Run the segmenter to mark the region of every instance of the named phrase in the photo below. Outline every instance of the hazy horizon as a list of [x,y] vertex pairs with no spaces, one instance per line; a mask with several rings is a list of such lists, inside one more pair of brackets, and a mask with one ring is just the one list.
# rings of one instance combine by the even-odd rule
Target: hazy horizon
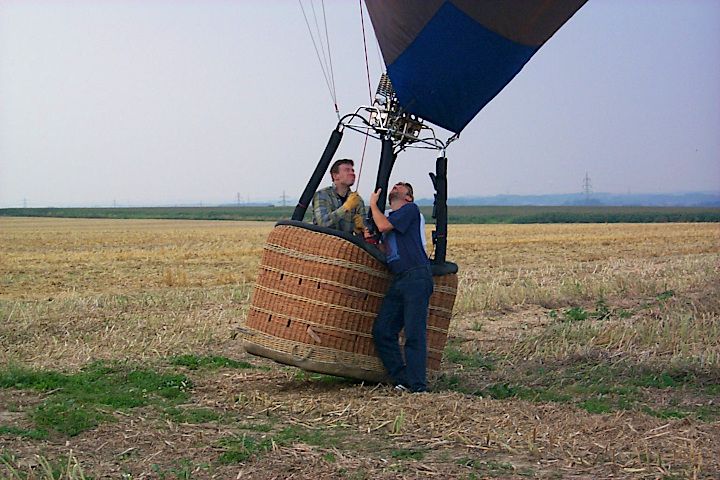
[[[214,207],[237,206],[279,206],[294,207],[298,199],[288,197],[284,206],[281,201],[273,198],[259,199],[243,199],[232,202],[180,202],[161,204],[121,204],[117,202],[106,204],[99,203],[79,205],[32,205],[26,204],[14,206],[0,207],[0,209],[29,208],[56,208],[60,209],[69,208],[160,208],[183,207]],[[655,193],[633,192],[616,193],[606,192],[592,192],[591,197],[595,200],[608,197],[613,198],[620,198],[629,197],[639,199],[644,198],[657,199],[669,197],[678,199],[678,203],[664,206],[687,206],[679,201],[685,197],[690,196],[709,196],[720,199],[720,191],[685,191],[683,192],[661,192]],[[460,200],[465,201],[499,198],[531,198],[563,197],[583,199],[585,195],[583,192],[566,192],[568,193],[513,194],[501,193],[490,195],[475,195],[471,194],[452,196],[448,198],[449,202]],[[433,197],[417,197],[416,201],[424,205],[432,204]],[[552,205],[562,206],[565,204],[553,204]]]

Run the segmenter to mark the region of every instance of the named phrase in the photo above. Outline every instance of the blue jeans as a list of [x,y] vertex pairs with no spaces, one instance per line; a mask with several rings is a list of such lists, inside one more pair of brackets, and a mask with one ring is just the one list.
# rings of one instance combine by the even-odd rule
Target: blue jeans
[[[393,383],[404,385],[414,392],[426,391],[427,346],[426,342],[427,314],[430,296],[433,292],[433,280],[430,266],[410,270],[395,276],[381,306],[373,327],[373,334],[376,350]],[[404,326],[405,332],[404,359],[399,344],[399,334]]]

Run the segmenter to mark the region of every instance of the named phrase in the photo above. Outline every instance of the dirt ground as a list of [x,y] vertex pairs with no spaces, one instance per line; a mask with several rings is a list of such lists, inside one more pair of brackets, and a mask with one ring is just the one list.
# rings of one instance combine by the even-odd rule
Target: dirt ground
[[[96,360],[147,361],[153,369],[184,373],[193,383],[191,399],[176,408],[214,413],[208,421],[175,421],[156,406],[105,412],[113,418],[74,437],[53,433],[45,440],[19,434],[37,429],[30,414],[53,393],[0,388],[0,479],[67,479],[76,462],[89,479],[436,479],[525,478],[720,479],[720,422],[689,415],[679,418],[654,416],[640,408],[618,408],[609,413],[590,413],[575,401],[500,399],[476,394],[486,386],[520,378],[542,368],[559,372],[572,359],[573,345],[553,344],[566,349],[555,361],[553,355],[513,351],[520,336],[537,336],[554,326],[553,316],[572,306],[591,310],[600,296],[609,312],[633,311],[629,320],[616,313],[603,332],[613,347],[595,350],[592,365],[617,362],[626,354],[638,363],[650,358],[662,361],[684,355],[682,348],[699,357],[710,349],[705,385],[720,385],[718,369],[718,225],[677,225],[453,226],[451,247],[462,270],[461,289],[450,329],[451,346],[470,357],[496,352],[507,355],[501,368],[473,368],[446,356],[428,394],[398,394],[388,387],[308,374],[244,352],[236,328],[241,325],[262,246],[272,225],[224,222],[134,222],[42,220],[0,220],[0,312],[0,338],[6,367],[8,359],[46,370],[74,371]],[[622,330],[624,322],[653,325],[688,316],[715,327],[711,332],[684,331],[684,342],[644,340],[650,330]],[[692,396],[681,390],[641,387],[650,411],[680,402],[717,412],[718,395]],[[169,364],[168,358],[184,354],[221,356],[250,363],[253,368],[188,369]],[[671,295],[678,309],[659,311],[657,293]],[[451,379],[475,388],[475,393],[448,386]],[[45,472],[48,460],[58,470],[50,476]],[[219,461],[234,449],[233,461]]]
[[[59,437],[41,441],[2,435],[3,448],[14,455],[20,471],[39,472],[41,467],[36,455],[77,460],[89,478],[232,478],[255,479],[365,478],[369,479],[438,478],[720,478],[720,423],[702,423],[692,419],[664,420],[638,412],[624,411],[613,414],[590,414],[571,405],[492,399],[446,391],[423,394],[398,394],[385,385],[366,385],[349,381],[327,381],[243,352],[238,338],[229,340],[212,353],[243,360],[270,370],[224,370],[198,373],[188,372],[195,384],[193,406],[234,415],[235,422],[175,423],[165,420],[152,408],[113,413],[114,420],[74,437]],[[219,440],[230,437],[242,438],[248,425],[267,423],[341,433],[324,447],[301,441],[290,445],[271,443],[270,452],[250,456],[246,461],[222,466],[215,461],[223,451]],[[31,431],[33,427],[25,414],[42,400],[42,395],[27,391],[0,390],[1,424]],[[490,348],[522,324],[526,328],[540,328],[548,319],[531,308],[492,322],[478,341],[481,348]],[[393,434],[392,425],[400,415],[404,420],[401,428]],[[457,370],[459,366],[445,363],[441,374]],[[400,452],[421,452],[421,457],[396,455]],[[265,434],[272,440],[272,429]]]

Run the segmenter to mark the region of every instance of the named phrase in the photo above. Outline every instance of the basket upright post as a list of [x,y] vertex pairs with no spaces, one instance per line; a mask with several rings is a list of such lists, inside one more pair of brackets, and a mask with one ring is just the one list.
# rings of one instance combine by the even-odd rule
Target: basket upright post
[[433,264],[443,265],[446,261],[447,233],[447,159],[444,155],[436,159],[436,173],[430,175],[436,191],[434,204],[433,215],[436,221],[436,228],[432,233],[432,240],[435,245],[435,257],[432,261]]
[[381,188],[382,190],[381,194],[378,199],[377,205],[380,211],[385,211],[388,192],[389,179],[397,156],[393,151],[393,142],[389,135],[382,137],[380,165],[379,166],[375,189]]
[[309,181],[296,206],[292,216],[292,220],[302,221],[309,205],[322,180],[323,175],[326,173],[332,159],[339,146],[343,133],[339,129],[335,129],[332,133],[327,145]]

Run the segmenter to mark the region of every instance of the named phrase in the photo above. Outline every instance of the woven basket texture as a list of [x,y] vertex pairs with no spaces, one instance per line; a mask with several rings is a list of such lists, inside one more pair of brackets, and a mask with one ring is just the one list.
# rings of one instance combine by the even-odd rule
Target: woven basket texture
[[[343,238],[290,225],[278,225],[272,231],[265,245],[246,325],[245,347],[248,352],[314,371],[364,380],[375,380],[387,374],[376,354],[372,337],[372,325],[393,277],[384,265],[361,248]],[[457,288],[457,274],[434,276],[435,291],[430,300],[427,334],[429,372],[438,371],[445,345]]]

